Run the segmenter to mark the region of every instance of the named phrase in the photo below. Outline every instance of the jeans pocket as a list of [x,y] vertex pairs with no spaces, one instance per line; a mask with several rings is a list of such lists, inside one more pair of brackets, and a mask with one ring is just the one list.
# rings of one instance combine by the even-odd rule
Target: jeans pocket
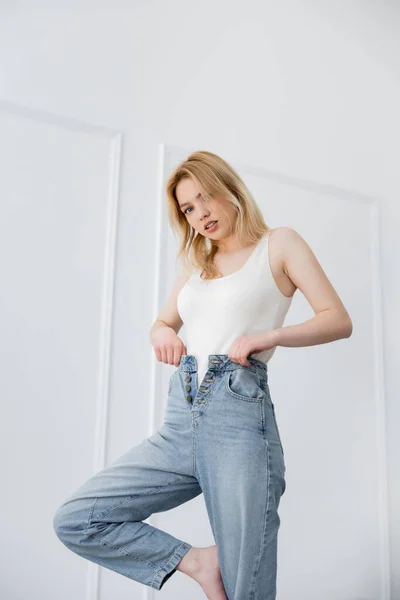
[[265,395],[265,393],[260,383],[259,375],[255,372],[249,369],[239,367],[239,368],[227,372],[226,379],[226,390],[231,396],[238,400],[256,403],[261,403]]

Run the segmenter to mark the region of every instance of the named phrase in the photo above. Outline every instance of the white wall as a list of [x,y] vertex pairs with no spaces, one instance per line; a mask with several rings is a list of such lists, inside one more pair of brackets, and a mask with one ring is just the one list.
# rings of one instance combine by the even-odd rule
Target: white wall
[[[2,425],[2,468],[7,510],[2,511],[1,594],[6,600],[73,597],[61,595],[70,589],[79,599],[151,598],[151,592],[105,569],[98,573],[62,547],[51,529],[52,511],[90,472],[109,462],[150,433],[158,420],[155,375],[160,373],[147,335],[159,307],[159,236],[166,224],[159,222],[159,201],[165,175],[160,144],[184,154],[199,148],[214,151],[236,166],[262,171],[266,178],[280,177],[308,191],[317,186],[342,198],[360,197],[378,207],[376,269],[382,293],[374,339],[374,381],[378,377],[377,433],[387,432],[382,446],[380,435],[370,441],[387,467],[387,488],[383,470],[370,469],[381,521],[370,524],[381,532],[373,587],[378,583],[380,598],[338,590],[325,600],[395,600],[400,597],[400,524],[396,509],[400,504],[398,425],[400,416],[398,355],[400,284],[399,192],[400,6],[389,2],[225,2],[133,2],[3,3],[0,7],[0,98],[1,208],[0,263],[2,275],[0,325]],[[317,233],[320,222],[311,210],[307,221],[274,222],[268,214],[276,213],[275,197],[257,198],[270,226],[292,224],[317,249]],[[283,566],[282,600],[311,598],[306,583]],[[271,362],[271,370],[305,357],[310,350],[280,348]],[[294,473],[296,439],[286,412],[287,468]],[[360,410],[355,438],[371,425],[371,414]],[[343,239],[339,228],[331,243],[330,256],[340,253]],[[178,573],[162,591],[167,596],[185,577]],[[342,347],[357,351],[357,329]],[[385,516],[389,518],[389,562],[385,553]],[[303,564],[312,577],[321,565]],[[380,295],[375,281],[365,292]],[[291,533],[286,527],[284,542],[289,548]],[[357,322],[357,306],[351,306],[350,315]],[[322,356],[325,349],[312,348],[313,356]],[[200,544],[195,530],[187,536]],[[353,244],[361,243],[357,227]],[[351,287],[339,289],[345,299]],[[366,362],[365,381],[372,376]],[[337,541],[326,538],[327,549]]]

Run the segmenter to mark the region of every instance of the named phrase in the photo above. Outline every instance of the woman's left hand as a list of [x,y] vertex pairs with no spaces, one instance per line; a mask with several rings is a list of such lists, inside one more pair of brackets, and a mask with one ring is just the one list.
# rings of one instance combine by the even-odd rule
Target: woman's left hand
[[250,363],[247,358],[250,354],[260,352],[264,350],[268,350],[273,348],[277,345],[276,338],[273,331],[265,333],[238,337],[231,346],[228,353],[228,357],[234,362],[240,363],[244,366],[250,366]]

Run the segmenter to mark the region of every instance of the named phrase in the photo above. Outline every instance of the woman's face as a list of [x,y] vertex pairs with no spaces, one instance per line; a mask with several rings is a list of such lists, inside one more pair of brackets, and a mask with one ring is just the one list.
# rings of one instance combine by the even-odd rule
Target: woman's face
[[[196,183],[191,179],[184,179],[179,182],[176,189],[176,195],[178,200],[179,208],[186,218],[190,226],[194,228],[199,234],[212,239],[217,240],[230,236],[233,230],[237,214],[234,206],[222,196],[208,196],[203,191],[200,185]],[[211,221],[218,221],[217,226],[209,230],[205,229],[205,225]]]

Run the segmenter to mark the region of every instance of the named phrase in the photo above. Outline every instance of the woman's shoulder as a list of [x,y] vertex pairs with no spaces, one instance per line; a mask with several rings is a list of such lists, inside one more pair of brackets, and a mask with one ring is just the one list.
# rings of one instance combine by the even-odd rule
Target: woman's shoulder
[[276,237],[280,237],[287,236],[296,235],[296,230],[291,226],[277,226],[279,227],[269,229],[269,230],[266,235],[272,234]]
[[276,252],[280,254],[285,250],[297,242],[302,238],[300,234],[291,226],[281,226],[271,229],[267,232],[266,237],[268,240],[269,248],[274,247]]
[[180,263],[178,267],[178,275],[180,279],[186,280],[193,276],[195,274],[199,272],[199,271],[194,268],[194,267]]

